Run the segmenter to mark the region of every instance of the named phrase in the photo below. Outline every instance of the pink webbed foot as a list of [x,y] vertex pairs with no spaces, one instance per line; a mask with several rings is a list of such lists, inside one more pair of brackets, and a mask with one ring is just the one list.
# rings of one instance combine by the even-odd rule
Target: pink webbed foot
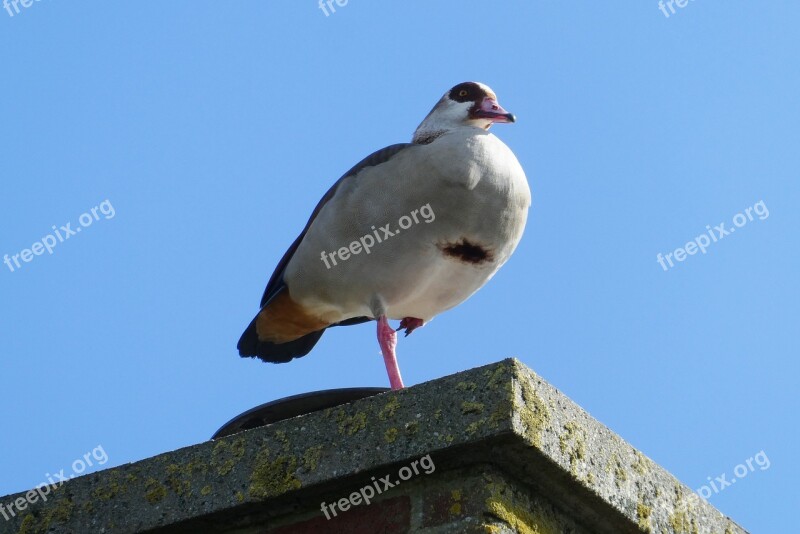
[[399,327],[397,331],[405,329],[405,336],[407,336],[411,333],[416,329],[424,325],[424,321],[422,319],[407,317],[402,319]]
[[391,389],[395,390],[404,388],[396,356],[395,350],[397,342],[397,336],[395,330],[391,328],[386,317],[382,315],[378,320],[377,333],[379,343],[382,352],[390,383]]

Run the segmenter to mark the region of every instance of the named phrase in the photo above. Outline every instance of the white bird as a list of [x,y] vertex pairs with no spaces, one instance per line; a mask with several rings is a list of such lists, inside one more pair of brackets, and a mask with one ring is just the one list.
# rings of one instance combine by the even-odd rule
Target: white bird
[[335,183],[317,205],[303,231],[280,260],[264,292],[260,310],[241,337],[238,345],[239,355],[280,363],[308,354],[327,327],[377,320],[377,334],[392,389],[404,387],[395,355],[396,333],[387,320],[397,319],[407,335],[442,312],[456,306],[480,289],[511,256],[522,236],[531,199],[526,176],[513,152],[488,130],[493,123],[515,123],[515,117],[500,106],[492,89],[478,82],[464,82],[445,93],[415,131],[411,143],[391,145],[368,156]]

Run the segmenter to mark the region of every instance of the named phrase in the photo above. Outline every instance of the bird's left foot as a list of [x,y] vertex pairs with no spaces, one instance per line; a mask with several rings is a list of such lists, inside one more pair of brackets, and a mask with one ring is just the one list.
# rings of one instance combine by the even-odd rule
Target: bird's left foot
[[407,336],[411,333],[416,329],[424,325],[424,321],[422,319],[407,317],[402,319],[399,328],[397,328],[397,331],[405,329],[405,336]]

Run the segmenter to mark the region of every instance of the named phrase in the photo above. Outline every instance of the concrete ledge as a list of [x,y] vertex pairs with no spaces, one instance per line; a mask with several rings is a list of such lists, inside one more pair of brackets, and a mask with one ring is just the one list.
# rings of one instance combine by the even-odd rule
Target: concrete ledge
[[[507,360],[394,392],[390,392],[197,445],[72,480],[52,492],[47,502],[37,502],[7,521],[0,518],[0,533],[206,532],[258,533],[343,532],[408,532],[633,533],[637,532],[738,534],[746,532],[641,453],[591,417],[585,411],[516,360]],[[373,504],[355,506],[328,521],[320,510],[321,502],[334,502],[391,473],[396,482],[398,470],[429,454],[436,470],[428,474],[420,473],[377,496]],[[0,498],[2,504],[24,496],[25,492]]]

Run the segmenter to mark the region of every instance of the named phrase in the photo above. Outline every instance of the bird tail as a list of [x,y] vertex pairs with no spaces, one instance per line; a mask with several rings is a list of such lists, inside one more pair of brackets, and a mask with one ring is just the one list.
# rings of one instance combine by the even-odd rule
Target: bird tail
[[292,341],[277,343],[261,340],[257,334],[257,325],[258,316],[251,322],[239,340],[237,347],[241,357],[257,357],[265,362],[278,363],[285,363],[308,354],[320,339],[325,329],[312,332]]

